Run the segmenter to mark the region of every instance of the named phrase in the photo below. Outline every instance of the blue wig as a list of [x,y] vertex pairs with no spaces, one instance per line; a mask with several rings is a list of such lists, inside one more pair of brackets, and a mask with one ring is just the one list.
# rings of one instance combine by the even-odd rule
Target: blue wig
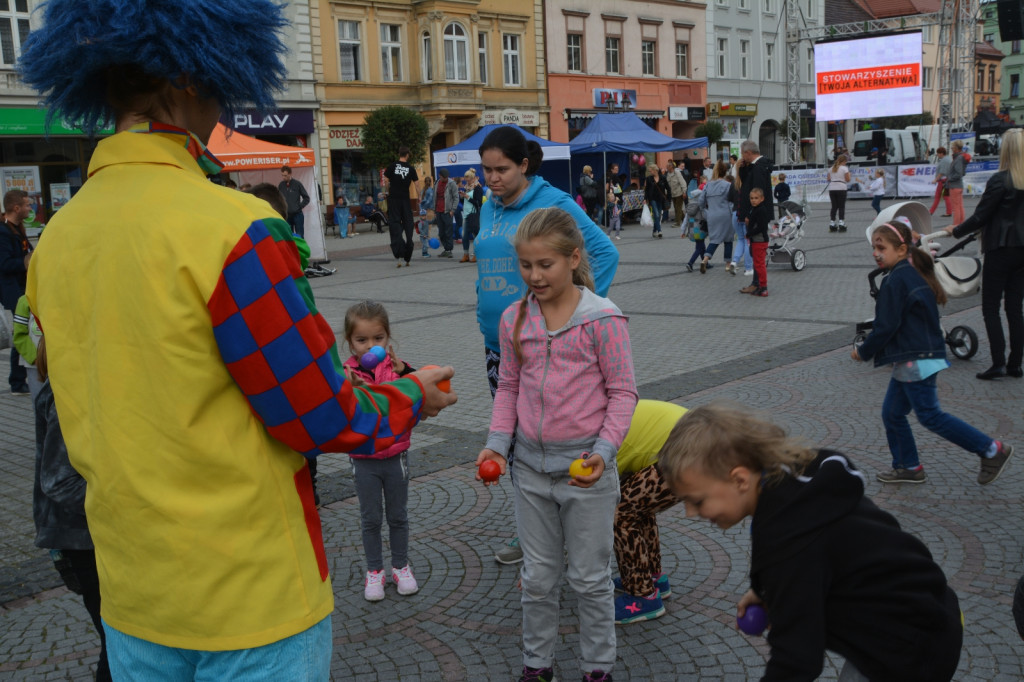
[[281,88],[286,74],[282,56],[286,49],[279,35],[287,22],[276,0],[47,0],[41,7],[44,23],[26,39],[18,66],[22,80],[39,91],[48,110],[47,129],[55,116],[91,135],[114,121],[115,111],[108,100],[109,74],[127,66],[150,77],[174,82],[183,76],[205,96],[214,97],[226,113],[250,105],[262,110],[274,109],[273,93]]

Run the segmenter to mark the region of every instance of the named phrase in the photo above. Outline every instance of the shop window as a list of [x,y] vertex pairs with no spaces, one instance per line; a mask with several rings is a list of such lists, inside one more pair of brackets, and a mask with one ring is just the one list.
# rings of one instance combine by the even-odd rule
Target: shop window
[[360,55],[361,46],[360,37],[360,22],[339,20],[338,26],[340,61],[340,73],[342,82],[358,81],[363,80],[362,67]]
[[401,26],[392,24],[381,24],[382,77],[383,82],[397,82],[402,80],[401,53]]
[[521,86],[521,74],[520,51],[519,43],[520,37],[514,34],[503,34],[502,38],[503,44],[504,85],[509,86]]
[[444,30],[444,53],[445,77],[447,81],[469,81],[468,55],[468,41],[465,29],[459,23],[453,22],[447,25]]
[[0,56],[4,65],[13,66],[20,55],[21,48],[30,31],[30,14],[27,0],[14,0],[12,9],[10,0],[1,0],[0,5]]

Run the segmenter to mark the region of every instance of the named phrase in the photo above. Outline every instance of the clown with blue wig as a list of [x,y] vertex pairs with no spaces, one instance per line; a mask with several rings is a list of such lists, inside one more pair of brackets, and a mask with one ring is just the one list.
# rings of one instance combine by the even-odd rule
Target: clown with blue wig
[[71,463],[87,481],[86,514],[95,546],[108,651],[114,679],[328,680],[333,596],[307,461],[324,452],[372,453],[390,446],[419,421],[456,401],[436,388],[452,368],[425,370],[389,384],[355,388],[342,371],[330,326],[317,311],[289,226],[263,200],[209,182],[221,165],[205,147],[221,115],[248,106],[269,110],[285,76],[282,6],[270,0],[50,0],[42,5],[41,26],[26,39],[19,67],[23,80],[41,93],[51,121],[62,121],[92,134],[113,123],[116,133],[98,143],[84,185],[49,223],[30,264],[27,295],[46,335],[51,383]]

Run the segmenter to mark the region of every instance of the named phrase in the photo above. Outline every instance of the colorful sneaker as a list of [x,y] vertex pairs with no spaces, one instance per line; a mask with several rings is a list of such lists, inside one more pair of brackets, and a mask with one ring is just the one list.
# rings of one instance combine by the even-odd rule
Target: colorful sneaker
[[606,673],[600,670],[595,670],[585,674],[582,678],[583,682],[613,682],[613,679],[610,673]]
[[751,294],[759,297],[766,297],[769,295],[766,287],[759,287]]
[[672,595],[672,592],[667,574],[663,573],[654,583],[659,592],[659,596],[664,600]]
[[495,554],[495,560],[499,563],[509,565],[520,563],[523,559],[523,554],[522,550],[519,546],[519,540],[516,536],[504,547]]
[[386,581],[386,575],[383,570],[378,571],[367,571],[364,592],[364,598],[371,602],[383,600],[385,596],[384,588]]
[[400,569],[392,568],[392,580],[396,583],[398,594],[405,596],[415,594],[419,589],[418,585],[414,577],[410,566],[408,565]]
[[981,469],[977,479],[979,484],[985,485],[996,480],[1001,473],[1013,452],[1013,446],[997,441],[997,449],[996,454],[990,458],[981,457]]
[[665,608],[661,597],[657,594],[652,598],[638,597],[627,594],[623,594],[615,598],[615,624],[627,624],[643,620],[655,619],[665,614]]
[[524,666],[522,674],[518,682],[557,682],[552,668],[533,668]]
[[925,482],[926,476],[923,467],[916,470],[911,470],[900,468],[880,472],[876,474],[876,479],[883,483],[910,483],[917,484]]

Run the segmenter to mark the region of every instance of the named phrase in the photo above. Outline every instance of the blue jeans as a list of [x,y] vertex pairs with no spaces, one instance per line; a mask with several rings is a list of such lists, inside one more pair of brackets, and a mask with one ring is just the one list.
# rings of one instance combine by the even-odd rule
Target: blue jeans
[[355,488],[360,506],[361,530],[368,571],[379,571],[383,569],[381,530],[385,511],[389,529],[389,543],[393,568],[402,568],[408,564],[408,549],[409,527],[407,511],[409,472],[407,451],[396,456],[383,459],[351,458]]
[[436,220],[439,230],[439,239],[445,252],[451,252],[454,246],[453,227],[453,216],[445,211],[436,215]]
[[749,243],[745,236],[746,233],[745,224],[737,218],[735,213],[733,213],[733,222],[735,238],[735,244],[731,259],[731,262],[738,265],[742,262],[745,270],[753,270],[753,259],[749,247]]
[[304,238],[304,214],[300,211],[287,217],[287,221],[291,227],[294,234],[296,234],[300,237]]
[[991,438],[963,421],[942,411],[937,398],[936,374],[916,382],[901,382],[891,379],[882,407],[882,419],[893,460],[893,469],[914,469],[920,464],[915,441],[907,417],[912,409],[920,424],[934,433],[970,452],[980,455],[986,451],[992,442]]
[[248,682],[274,682],[281,680],[300,682],[325,682],[329,679],[332,650],[332,634],[331,617],[329,616],[304,631],[264,646],[246,649],[222,651],[208,651],[177,648],[158,644],[122,633],[104,622],[110,668],[114,679],[138,682],[214,682],[221,680]]
[[661,233],[662,207],[658,201],[651,201],[649,204],[654,223],[653,232],[657,233]]
[[876,215],[880,213],[881,205],[882,195],[873,195],[871,206],[876,212]]

